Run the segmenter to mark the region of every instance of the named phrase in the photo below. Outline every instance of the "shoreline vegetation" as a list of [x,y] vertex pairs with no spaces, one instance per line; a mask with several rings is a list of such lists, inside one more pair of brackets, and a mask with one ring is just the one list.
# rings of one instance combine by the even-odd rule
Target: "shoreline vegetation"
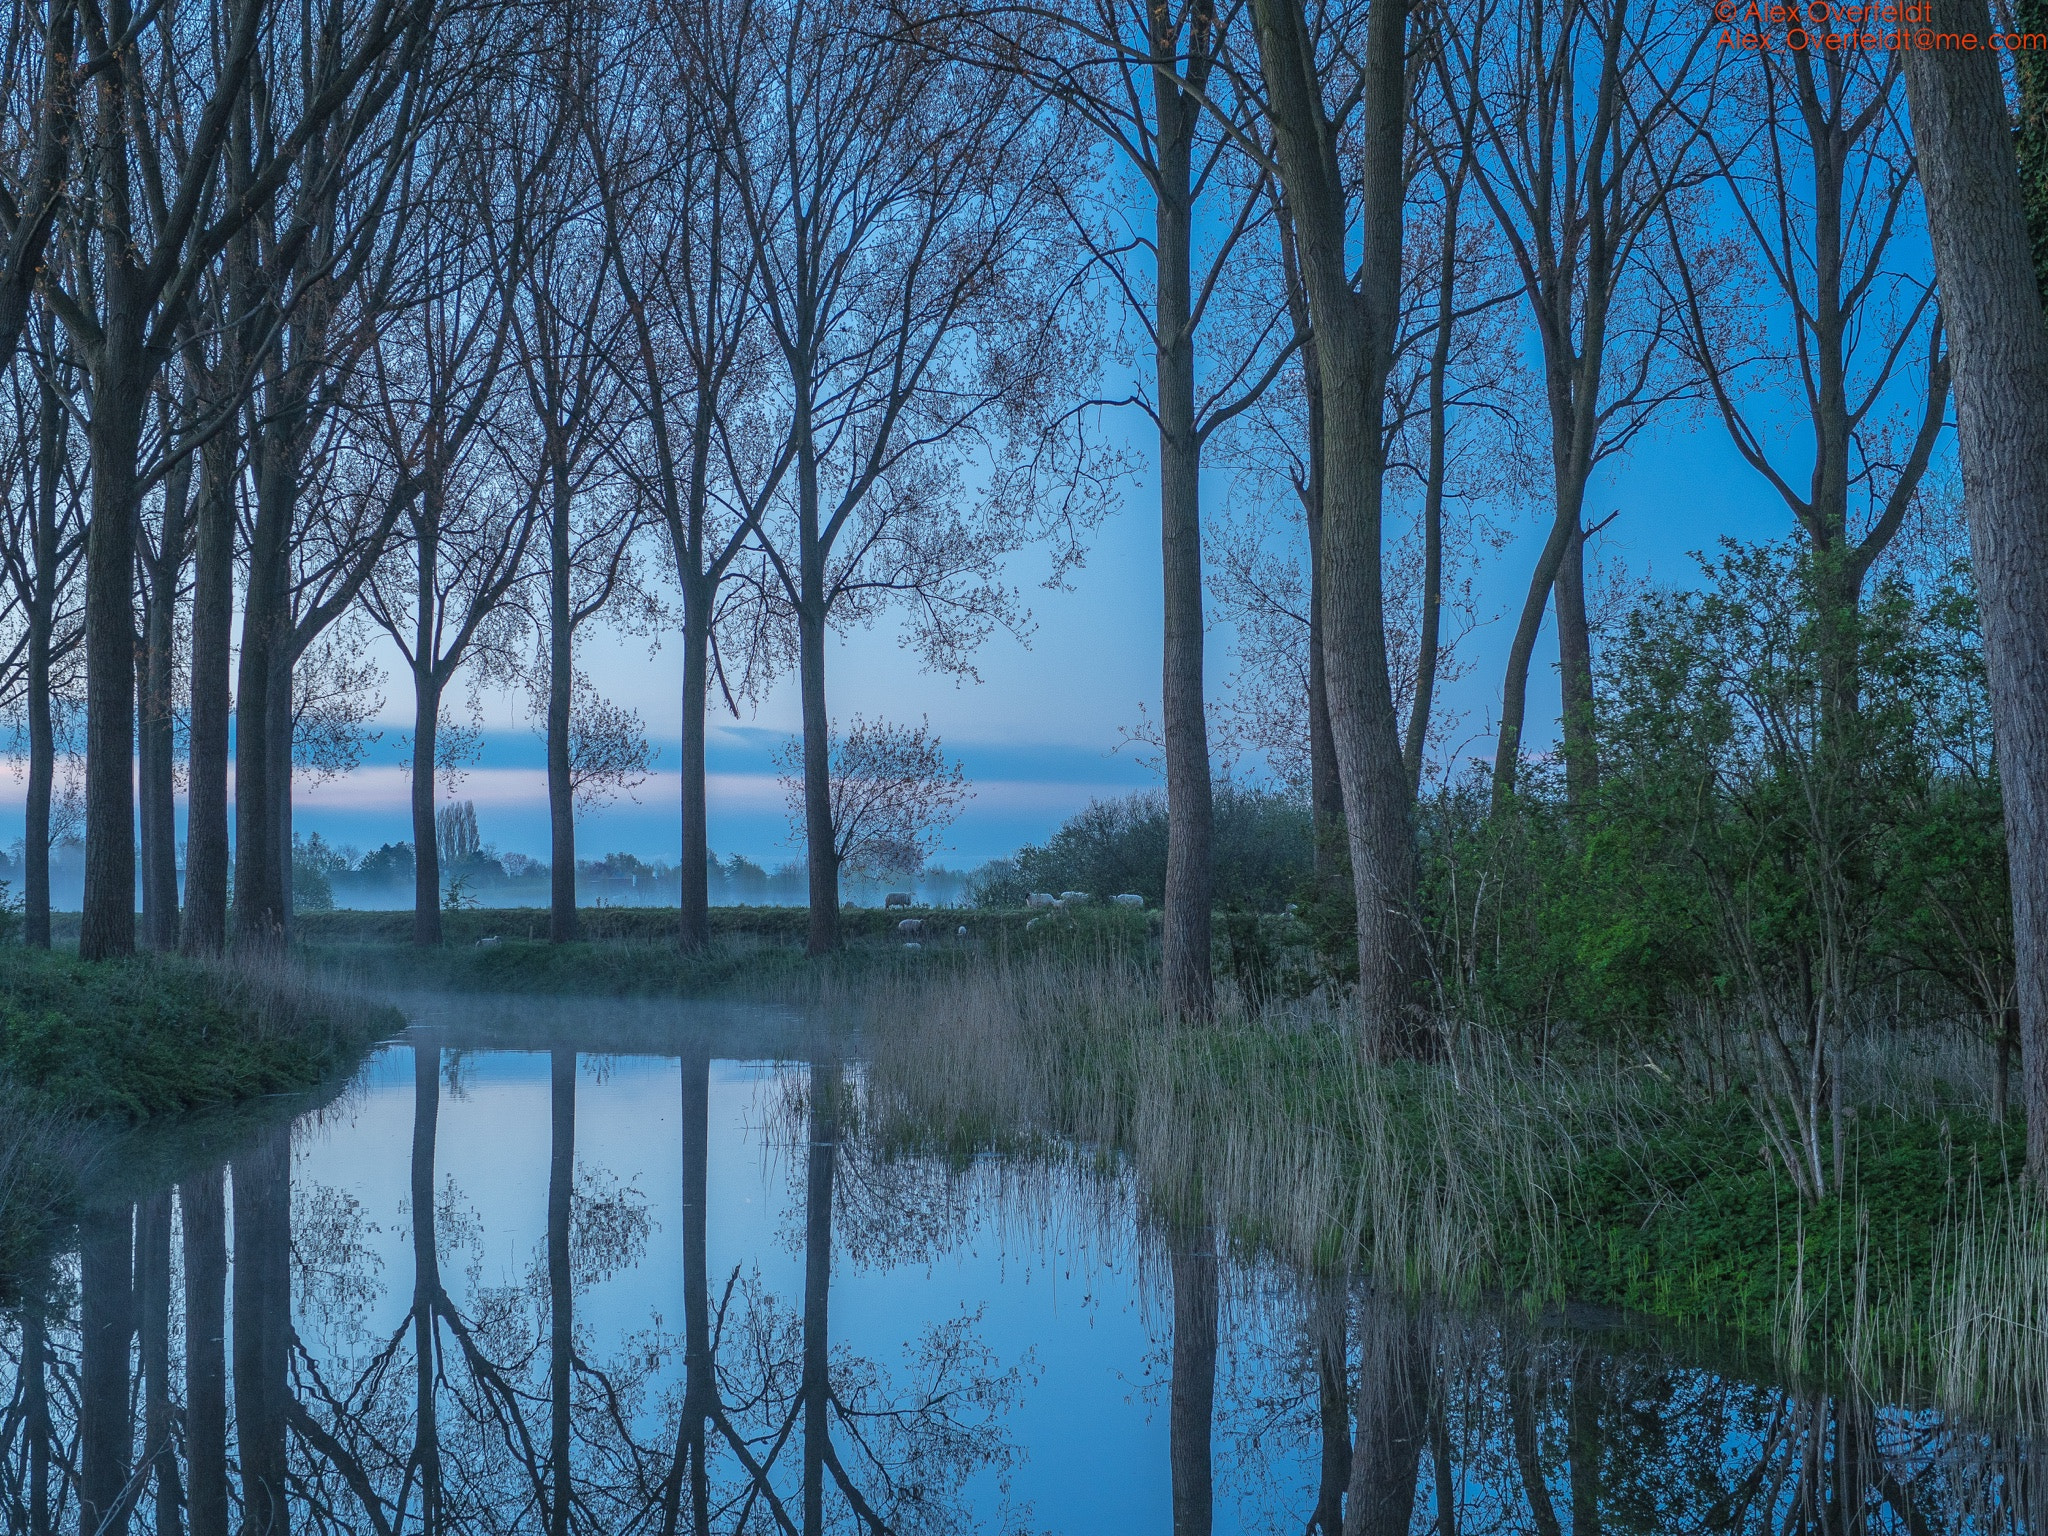
[[[1637,1040],[1624,1033],[1515,1032],[1437,1012],[1434,1048],[1411,1060],[1365,1062],[1341,985],[1309,985],[1320,943],[1312,915],[1218,915],[1218,1005],[1210,1022],[1166,1022],[1160,1003],[1157,914],[1096,906],[1054,913],[919,908],[923,928],[905,937],[902,911],[846,910],[847,948],[820,962],[804,957],[802,909],[717,909],[712,946],[692,956],[676,947],[674,909],[598,909],[586,914],[585,941],[553,946],[520,927],[545,915],[500,909],[450,912],[442,947],[405,943],[407,913],[303,914],[289,967],[253,973],[156,958],[99,967],[5,951],[8,1101],[43,1107],[0,1153],[2,1199],[37,1199],[34,1169],[74,1162],[96,1127],[312,1083],[354,1060],[375,1032],[360,1008],[339,1019],[324,988],[391,987],[466,993],[747,999],[818,1007],[860,1032],[874,1129],[897,1151],[965,1158],[989,1151],[1072,1159],[1130,1173],[1145,1205],[1169,1222],[1212,1223],[1234,1243],[1314,1270],[1347,1271],[1417,1298],[1593,1303],[1766,1345],[1794,1375],[1840,1376],[1969,1411],[2038,1414],[2048,1352],[2048,1221],[2022,1174],[2025,1135],[2015,1106],[2001,1118],[1995,1043],[1973,1029],[1932,1025],[1860,1030],[1840,1057],[1841,1175],[1820,1202],[1803,1200],[1744,1085],[1756,1083],[1756,1037],[1697,1018]],[[78,1018],[88,996],[136,1005],[152,985],[159,1000],[113,1054],[117,1068],[89,1091],[58,1059],[22,1074],[20,1020],[43,1008]],[[154,1052],[201,1017],[229,1024],[184,1076],[165,1075]]]
[[59,1225],[77,1212],[123,1132],[317,1087],[355,1068],[372,1042],[404,1024],[396,1010],[342,995],[291,962],[202,961],[161,954],[86,963],[73,955],[10,944],[0,949],[0,1290]]
[[[322,914],[299,930],[309,963],[359,982],[402,980],[460,990],[740,996],[825,1007],[861,1032],[877,1129],[901,1150],[965,1158],[988,1150],[1072,1158],[1130,1170],[1148,1207],[1172,1222],[1213,1222],[1236,1243],[1311,1268],[1348,1270],[1417,1297],[1593,1303],[1765,1345],[1790,1373],[1838,1376],[1971,1411],[2040,1414],[2048,1363],[2048,1214],[2024,1178],[2024,1125],[2000,1089],[1996,1040],[1960,1022],[1864,1028],[1840,1056],[1841,1177],[1819,1201],[1803,1200],[1756,1102],[1758,1037],[1701,1014],[1652,1033],[1505,1030],[1438,1011],[1435,1048],[1414,1060],[1363,1062],[1342,990],[1310,984],[1320,947],[1315,917],[1218,914],[1215,965],[1221,984],[1213,1021],[1165,1023],[1159,996],[1157,915],[1094,906],[1046,917],[1018,911],[922,910],[921,948],[905,950],[896,913],[847,909],[848,948],[822,963],[802,957],[803,914],[787,909],[720,909],[710,950],[688,957],[672,945],[674,912],[647,908],[589,913],[591,940],[563,947],[517,938],[519,913],[456,913],[442,950],[391,943],[382,914]],[[1823,1146],[1834,1142],[1832,1117],[1814,1128]]]

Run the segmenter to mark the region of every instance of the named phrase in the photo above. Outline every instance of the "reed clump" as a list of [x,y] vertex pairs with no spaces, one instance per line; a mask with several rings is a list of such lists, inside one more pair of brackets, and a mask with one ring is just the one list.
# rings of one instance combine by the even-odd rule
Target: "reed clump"
[[[1801,1203],[1741,1091],[1707,1088],[1677,1047],[1651,1050],[1552,1037],[1541,1052],[1503,1033],[1471,1025],[1442,1032],[1436,1059],[1377,1065],[1361,1061],[1341,1002],[1326,994],[1256,1010],[1228,996],[1210,1024],[1165,1024],[1145,956],[1107,943],[1098,952],[993,957],[988,964],[941,973],[873,977],[859,1002],[869,1055],[871,1109],[895,1143],[960,1156],[993,1147],[1043,1146],[1127,1173],[1145,1203],[1166,1219],[1215,1221],[1239,1243],[1305,1267],[1350,1267],[1407,1293],[1464,1301],[1494,1295],[1606,1304],[1768,1340],[1788,1366],[1927,1388],[1953,1404],[1995,1402],[2048,1363],[2048,1233],[2036,1197],[2018,1180],[2019,1131],[1991,1120],[1969,1096],[1976,1066],[1916,1034],[1866,1046],[1855,1075],[1872,1096],[1849,1110],[1845,1180],[1819,1203]],[[1899,1086],[1909,1067],[1921,1072],[1918,1090]]]

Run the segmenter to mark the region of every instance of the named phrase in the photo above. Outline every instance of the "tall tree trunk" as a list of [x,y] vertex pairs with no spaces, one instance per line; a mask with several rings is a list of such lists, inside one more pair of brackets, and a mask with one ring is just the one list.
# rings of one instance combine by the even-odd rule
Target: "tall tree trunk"
[[1169,1429],[1173,1536],[1208,1536],[1213,1528],[1213,1422],[1218,1333],[1219,1289],[1214,1230],[1205,1227],[1175,1229],[1170,1250],[1173,1297],[1173,1326]]
[[292,690],[294,658],[289,644],[278,646],[272,657],[268,686],[270,695],[266,725],[268,732],[268,809],[280,938],[288,942],[292,932],[294,901],[293,866],[293,801],[292,796],[293,754],[296,723]]
[[50,1355],[46,1310],[49,1282],[47,1275],[37,1278],[27,1306],[22,1309],[20,1325],[21,1431],[25,1441],[26,1485],[23,1491],[27,1507],[26,1536],[52,1536],[53,1528],[49,1481],[53,1436],[49,1397]]
[[232,703],[230,685],[235,543],[234,447],[225,433],[202,447],[191,629],[187,865],[182,946],[187,954],[218,954],[226,942],[230,856],[228,834],[228,758]]
[[1370,1301],[1363,1314],[1361,1366],[1356,1402],[1356,1431],[1346,1509],[1346,1536],[1407,1536],[1411,1525],[1422,1452],[1429,1429],[1432,1372],[1422,1335],[1421,1319],[1405,1304],[1379,1295]]
[[435,783],[439,685],[424,666],[415,667],[416,708],[412,748],[411,815],[415,852],[414,942],[419,947],[438,947],[442,942],[439,856],[435,820]]
[[574,1306],[571,1252],[575,1159],[577,1052],[557,1045],[551,1052],[551,1150],[548,1195],[547,1261],[550,1304],[550,1419],[548,1536],[569,1536],[573,1501],[573,1406]]
[[802,1491],[804,1536],[823,1536],[824,1461],[830,1433],[829,1308],[833,1231],[832,1221],[833,1189],[840,1134],[842,1071],[837,1059],[813,1059],[810,1069],[809,1138],[806,1181],[805,1279],[803,1323],[803,1360],[801,1386],[804,1424]]
[[181,1536],[183,1498],[173,1426],[174,1407],[170,1379],[171,1237],[172,1195],[168,1187],[146,1198],[138,1207],[136,1281],[144,1403],[143,1460],[150,1465],[156,1536]]
[[709,604],[701,580],[686,579],[682,700],[681,775],[682,838],[681,843],[680,944],[687,951],[702,950],[709,942],[708,860],[710,856],[707,819],[706,772],[706,721],[708,684]]
[[[1904,66],[1916,149],[1953,367],[1958,443],[1979,592],[2008,841],[2030,1174],[2048,1187],[2048,342],[1998,56],[1987,48],[1905,53]],[[1992,30],[1984,0],[1932,0],[1934,31],[1984,36]]]
[[179,889],[176,866],[174,681],[177,596],[183,573],[192,472],[188,457],[166,477],[159,550],[154,560],[145,559],[146,594],[138,728],[140,795],[142,815],[144,943],[151,949],[168,952],[178,948]]
[[[49,867],[51,807],[55,760],[51,669],[59,558],[56,507],[67,429],[63,405],[47,372],[39,384],[38,454],[31,600],[29,604],[26,697],[29,756],[24,842],[24,935],[26,944],[48,950],[51,944]],[[46,315],[41,329],[44,356],[54,356],[56,326]]]
[[1574,809],[1584,809],[1598,786],[1599,772],[1595,724],[1591,642],[1584,587],[1585,530],[1577,512],[1555,579],[1555,604],[1560,655],[1560,675],[1567,800]]
[[136,687],[136,742],[135,769],[138,793],[136,803],[139,916],[138,947],[157,950],[156,933],[161,918],[157,908],[154,876],[157,851],[155,844],[156,818],[152,795],[157,744],[150,722],[148,636],[153,605],[144,579],[136,595],[141,625],[137,640],[134,676]]
[[1577,526],[1555,518],[1535,567],[1511,644],[1505,671],[1492,786],[1493,809],[1500,810],[1514,791],[1518,777],[1526,711],[1528,675],[1536,643],[1559,569]]
[[1401,0],[1376,5],[1370,14],[1363,67],[1358,235],[1362,280],[1355,292],[1349,275],[1353,230],[1304,14],[1295,0],[1255,0],[1261,70],[1266,78],[1283,180],[1297,235],[1303,281],[1316,334],[1324,413],[1323,575],[1326,679],[1356,898],[1360,968],[1360,1049],[1373,1058],[1421,1047],[1411,992],[1415,971],[1413,795],[1408,786],[1387,666],[1382,569],[1385,381],[1392,362],[1399,282],[1406,86],[1404,67],[1407,9]]
[[1327,681],[1325,600],[1321,559],[1322,539],[1320,445],[1311,444],[1313,491],[1308,518],[1308,540],[1310,560],[1309,679],[1310,803],[1314,838],[1313,867],[1318,887],[1335,879],[1341,866],[1345,834],[1341,779],[1330,716]]
[[1318,352],[1300,272],[1300,261],[1291,213],[1283,208],[1278,222],[1284,280],[1292,327],[1299,344],[1307,414],[1306,471],[1296,488],[1303,504],[1309,557],[1308,696],[1310,803],[1313,840],[1312,862],[1315,884],[1322,891],[1335,879],[1341,864],[1344,834],[1342,790],[1330,718],[1326,666],[1326,633],[1322,538],[1325,491],[1325,419]]
[[1213,799],[1204,692],[1204,626],[1199,439],[1196,426],[1195,355],[1190,279],[1192,207],[1192,137],[1201,106],[1178,92],[1161,90],[1155,192],[1157,273],[1155,326],[1160,465],[1164,633],[1162,679],[1162,722],[1168,805],[1168,841],[1162,927],[1162,996],[1166,1015],[1174,1019],[1204,1019],[1212,1010]]
[[291,1304],[291,1136],[289,1123],[266,1128],[233,1166],[233,1363],[236,1439],[242,1491],[243,1530],[268,1536],[290,1536],[286,1434]]
[[438,1043],[415,1039],[413,1050],[415,1110],[410,1161],[411,1234],[415,1275],[411,1323],[415,1363],[415,1455],[420,1471],[420,1528],[424,1536],[439,1536],[444,1528],[442,1459],[438,1425],[436,1329],[441,1293],[435,1224],[436,1164],[441,1051]]
[[[825,627],[821,570],[817,573],[815,603],[808,595],[798,615],[809,906],[807,952],[814,956],[834,952],[841,943],[836,832],[833,821],[831,789],[831,731],[825,696]],[[807,557],[804,585],[808,592],[814,584],[810,568],[818,556]]]
[[[137,506],[137,458],[148,391],[139,336],[128,346],[105,345],[115,359],[98,371],[88,432],[92,517],[87,543],[86,613],[87,685],[86,864],[78,954],[88,960],[132,953],[135,947],[136,867],[134,793],[135,687],[134,566]],[[117,323],[140,327],[123,314]]]
[[[677,1457],[678,1475],[687,1460],[693,1533],[710,1532],[708,1468],[705,1461],[710,1418],[716,1406],[715,1368],[711,1348],[707,1247],[708,1201],[708,1133],[710,1053],[708,1047],[696,1043],[681,1056],[683,1279],[685,1291],[685,1396]],[[675,1526],[673,1513],[668,1527],[672,1536]],[[677,1486],[675,1503],[679,1506],[681,1488]]]
[[1314,1529],[1318,1536],[1343,1536],[1343,1499],[1350,1476],[1349,1307],[1349,1276],[1333,1273],[1315,1277],[1310,1327],[1317,1374],[1320,1441],[1320,1467]]
[[546,751],[551,844],[551,865],[549,938],[552,943],[570,942],[577,937],[575,824],[569,743],[573,674],[573,644],[570,581],[570,490],[566,467],[558,462],[553,469],[553,499],[549,530],[550,669]]
[[79,1529],[97,1536],[124,1536],[133,1500],[126,1496],[133,1442],[130,1355],[134,1326],[132,1211],[125,1206],[90,1214],[80,1224],[81,1330],[77,1412]]
[[215,1167],[180,1183],[179,1202],[183,1233],[185,1346],[184,1353],[185,1401],[183,1414],[187,1473],[187,1519],[190,1536],[228,1536],[227,1421],[225,1297],[228,1273],[222,1169]]
[[283,942],[286,906],[281,884],[274,777],[276,772],[273,711],[278,707],[273,676],[277,658],[287,643],[289,617],[285,587],[289,511],[280,492],[281,472],[273,462],[275,448],[261,431],[251,435],[257,508],[251,542],[236,692],[235,771],[234,924],[236,946],[271,947]]
[[1447,186],[1437,289],[1437,317],[1430,358],[1427,405],[1427,456],[1423,511],[1424,567],[1415,682],[1402,757],[1411,783],[1419,790],[1439,659],[1441,626],[1443,497],[1447,472],[1448,368],[1454,331],[1460,194],[1464,178],[1463,169]]

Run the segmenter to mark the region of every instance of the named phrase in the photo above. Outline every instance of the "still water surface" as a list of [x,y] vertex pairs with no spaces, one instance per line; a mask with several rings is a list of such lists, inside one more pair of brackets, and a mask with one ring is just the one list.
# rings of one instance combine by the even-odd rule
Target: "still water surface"
[[246,1132],[107,1203],[52,1266],[50,1294],[0,1326],[0,1490],[9,1531],[93,1532],[1092,1532],[1466,1532],[2024,1532],[2031,1488],[2021,1436],[1816,1388],[1792,1388],[1654,1334],[1583,1320],[1416,1312],[1363,1286],[1294,1275],[1229,1253],[1208,1230],[1157,1221],[1114,1174],[1089,1160],[955,1161],[891,1154],[862,1113],[861,1070],[772,1010],[639,1010],[581,1003],[415,1008],[419,1024],[374,1056],[339,1099]]

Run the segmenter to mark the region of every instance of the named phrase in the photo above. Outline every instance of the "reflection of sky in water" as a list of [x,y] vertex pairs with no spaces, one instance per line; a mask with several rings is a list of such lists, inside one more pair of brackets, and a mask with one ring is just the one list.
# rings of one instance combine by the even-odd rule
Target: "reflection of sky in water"
[[[904,1346],[933,1322],[979,1311],[979,1335],[1003,1366],[1026,1366],[1025,1387],[1006,1424],[1024,1458],[1009,1474],[1011,1501],[1030,1506],[1032,1527],[1060,1531],[1170,1528],[1166,1385],[1169,1314],[1152,1276],[1129,1245],[1104,1239],[1083,1213],[1019,1209],[1038,1202],[983,1203],[932,1252],[849,1256],[840,1218],[831,1293],[833,1347],[901,1371]],[[445,1059],[435,1168],[443,1205],[450,1185],[475,1225],[455,1252],[442,1232],[443,1280],[459,1308],[472,1310],[475,1288],[525,1285],[544,1262],[550,1141],[550,1060],[545,1050],[448,1053]],[[673,1057],[584,1055],[579,1061],[576,1114],[578,1180],[609,1179],[638,1191],[653,1226],[640,1260],[576,1294],[579,1344],[600,1368],[649,1327],[682,1330],[680,1065]],[[411,1293],[409,1182],[414,1094],[412,1049],[389,1046],[366,1065],[358,1091],[295,1135],[294,1202],[301,1219],[325,1188],[358,1201],[379,1283],[375,1297],[340,1320],[359,1344],[343,1345],[329,1320],[300,1311],[300,1329],[353,1355],[363,1339],[387,1339],[405,1320]],[[739,1265],[795,1311],[802,1303],[802,1165],[792,1166],[783,1077],[806,1069],[717,1059],[711,1067],[707,1229],[708,1271],[714,1298]],[[1300,1508],[1313,1500],[1310,1461],[1263,1463],[1243,1519],[1235,1518],[1227,1451],[1219,1435],[1217,1531],[1264,1528],[1267,1507]],[[1218,1403],[1227,1397],[1232,1308],[1226,1303]],[[992,1473],[976,1481],[978,1507],[1001,1502]]]
[[[1374,1437],[1359,1465],[1389,1473],[1371,1536],[1439,1536],[1438,1491],[1457,1504],[1456,1536],[1736,1532],[2018,1536],[2030,1528],[2011,1503],[2028,1444],[2011,1426],[1951,1427],[1938,1417],[1700,1364],[1666,1338],[1485,1313],[1418,1312],[1354,1290],[1345,1377],[1357,1416],[1334,1422],[1332,1440]],[[1127,1188],[1062,1166],[882,1158],[849,1109],[833,1180],[832,1387],[857,1406],[901,1409],[914,1428],[894,1443],[883,1419],[864,1420],[892,1471],[938,1484],[937,1515],[909,1531],[1165,1532],[1173,1528],[1170,1416],[1174,1305],[1164,1238],[1137,1221]],[[452,1026],[449,1039],[544,1041],[552,1029],[641,1054],[582,1054],[576,1072],[577,1240],[571,1245],[577,1354],[630,1394],[637,1374],[654,1372],[624,1408],[645,1476],[622,1481],[579,1415],[575,1475],[593,1502],[578,1531],[620,1530],[665,1473],[684,1368],[683,1067],[671,1051],[689,1039],[727,1042],[708,1074],[707,1283],[714,1304],[738,1270],[720,1361],[742,1393],[781,1371],[765,1406],[727,1400],[742,1431],[771,1439],[791,1400],[804,1288],[808,1068],[750,1059],[801,1052],[799,1018],[785,1010],[498,1000],[411,1008]],[[412,1443],[414,1053],[406,1043],[377,1052],[348,1093],[295,1127],[292,1164],[293,1314],[307,1358],[290,1367],[291,1389],[325,1418],[316,1388],[354,1399],[344,1437],[378,1452],[370,1478],[385,1499],[399,1493]],[[543,1459],[549,1442],[547,1226],[553,1103],[549,1052],[497,1047],[442,1055],[435,1160],[442,1283],[518,1400],[518,1417]],[[1300,1533],[1314,1507],[1321,1446],[1308,1326],[1317,1286],[1266,1266],[1224,1274],[1213,1425],[1216,1532]],[[536,1483],[493,1471],[508,1446],[443,1325],[441,1423],[450,1462],[481,1456],[467,1531],[526,1529]],[[126,1223],[86,1222],[50,1327],[61,1381],[83,1380],[77,1298],[125,1270]],[[25,1325],[0,1318],[0,1526],[13,1531],[14,1494]],[[928,1367],[917,1346],[967,1319],[952,1382],[966,1432],[953,1444],[913,1410]],[[260,1225],[276,1212],[276,1126],[232,1153]],[[282,1287],[228,1286],[228,1321],[266,1318]],[[776,1462],[775,1485],[790,1500],[801,1462],[799,1428]],[[183,1358],[181,1263],[174,1257],[169,1312],[173,1361]],[[94,1403],[140,1403],[131,1362]],[[711,1459],[723,1495],[739,1486],[735,1458],[720,1446]],[[78,1396],[58,1395],[54,1434],[73,1435]],[[782,1331],[766,1343],[747,1334],[748,1317],[773,1317]],[[2031,1529],[2048,1534],[2048,1478],[2041,1479]],[[844,1504],[828,1495],[831,1531],[852,1530]],[[960,1501],[948,1498],[949,1467],[971,1469]],[[607,1268],[594,1233],[626,1237]],[[294,1434],[294,1463],[328,1467]],[[407,1531],[418,1528],[417,1489],[407,1483]],[[130,1530],[154,1528],[155,1510],[138,1506]]]

